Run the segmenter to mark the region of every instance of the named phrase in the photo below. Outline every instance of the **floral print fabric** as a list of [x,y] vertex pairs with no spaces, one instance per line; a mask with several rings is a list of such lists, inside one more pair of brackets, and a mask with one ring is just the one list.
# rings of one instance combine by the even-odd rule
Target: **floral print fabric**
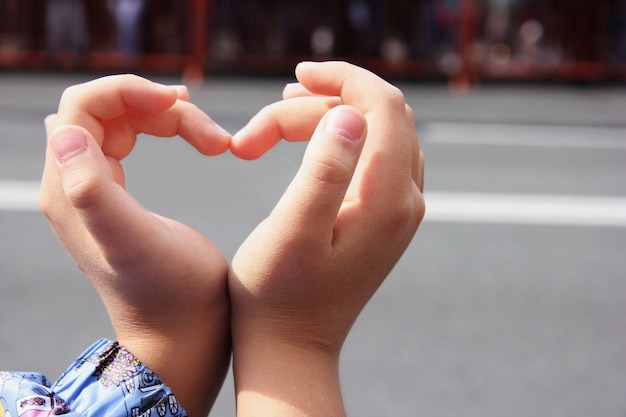
[[51,384],[45,376],[33,373],[0,372],[0,417],[38,417],[62,415],[70,417],[187,417],[186,413],[169,388],[152,372],[148,369],[130,352],[118,343],[103,339],[95,343],[72,364],[56,383]]

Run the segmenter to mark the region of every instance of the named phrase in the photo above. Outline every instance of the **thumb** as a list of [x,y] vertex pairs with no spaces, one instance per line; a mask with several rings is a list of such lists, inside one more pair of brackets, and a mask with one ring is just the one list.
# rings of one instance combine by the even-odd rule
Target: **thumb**
[[115,179],[123,175],[118,160],[108,161],[95,140],[86,130],[76,126],[59,126],[51,135],[49,142],[49,150],[54,158],[65,198],[73,208],[79,222],[83,224],[88,232],[106,257],[112,256],[110,263],[115,261],[114,255],[124,255],[129,256],[138,255],[131,249],[134,243],[149,236],[146,219],[151,223],[155,219],[136,202]]
[[336,218],[357,165],[365,140],[367,128],[366,120],[360,111],[350,106],[342,105],[329,110],[319,124],[308,145],[300,168],[287,190],[277,205],[272,215],[299,237],[324,238],[331,238]]

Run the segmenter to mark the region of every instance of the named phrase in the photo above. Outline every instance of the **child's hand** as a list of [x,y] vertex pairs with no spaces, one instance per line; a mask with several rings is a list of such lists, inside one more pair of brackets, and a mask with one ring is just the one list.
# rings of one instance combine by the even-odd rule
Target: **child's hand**
[[124,189],[124,174],[119,161],[131,152],[139,132],[165,137],[180,135],[205,155],[213,155],[227,151],[231,137],[189,101],[185,87],[166,87],[135,76],[128,75],[103,78],[67,89],[61,100],[57,114],[46,118],[48,144],[40,200],[42,209],[59,239],[92,282],[104,301],[119,341],[171,386],[190,415],[206,415],[222,383],[229,362],[229,305],[226,279],[229,266],[220,251],[202,235],[177,222],[146,211]]
[[286,100],[267,107],[233,138],[232,150],[241,157],[258,157],[283,137],[289,140],[303,140],[307,132],[311,133],[327,111],[312,137],[299,172],[269,217],[260,224],[239,249],[233,260],[229,276],[232,311],[233,353],[239,415],[251,416],[264,414],[298,416],[343,414],[338,379],[338,356],[346,336],[360,312],[394,266],[410,242],[424,214],[424,203],[421,191],[423,179],[423,156],[420,150],[411,113],[400,91],[368,71],[344,63],[302,63],[295,72],[302,86],[285,89]]

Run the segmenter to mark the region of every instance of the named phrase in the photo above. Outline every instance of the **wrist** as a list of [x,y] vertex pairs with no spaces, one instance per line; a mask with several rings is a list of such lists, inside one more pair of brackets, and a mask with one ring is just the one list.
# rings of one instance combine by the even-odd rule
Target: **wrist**
[[259,346],[270,345],[274,348],[314,353],[318,352],[332,356],[338,357],[347,336],[354,320],[346,315],[320,313],[313,311],[312,304],[301,304],[296,307],[288,305],[282,306],[255,306],[255,300],[247,299],[242,300],[238,295],[234,296],[231,291],[231,299],[235,300],[231,305],[231,328],[233,335],[233,340],[241,340]]
[[277,417],[345,416],[339,381],[339,352],[290,344],[259,333],[244,336],[246,337],[233,336],[233,365],[237,403],[237,416],[242,417],[250,417],[270,415]]
[[187,412],[192,416],[202,416],[208,414],[221,388],[228,370],[231,354],[230,334],[228,310],[222,313],[217,313],[209,320],[199,315],[195,320],[189,319],[176,327],[168,326],[160,328],[151,327],[135,328],[133,333],[127,328],[117,332],[117,340],[150,369],[157,374],[162,381],[170,387]]

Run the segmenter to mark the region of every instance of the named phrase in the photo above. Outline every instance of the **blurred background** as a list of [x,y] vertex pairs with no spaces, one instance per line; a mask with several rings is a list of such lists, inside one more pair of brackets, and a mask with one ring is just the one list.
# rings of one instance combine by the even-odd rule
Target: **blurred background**
[[381,0],[179,0],[1,0],[0,5],[0,67],[7,69],[80,69],[106,72],[127,69],[164,72],[186,72],[196,76],[207,73],[283,74],[290,72],[296,62],[305,59],[346,59],[367,67],[387,76],[399,76],[415,79],[446,79],[462,85],[486,79],[625,81],[626,75],[626,2],[622,0]]
[[[402,259],[364,311],[346,342],[341,361],[342,386],[349,416],[372,417],[395,415],[439,417],[625,417],[626,413],[626,0],[257,0],[0,0],[0,370],[38,371],[54,379],[96,338],[114,336],[105,312],[91,285],[54,237],[37,202],[45,149],[44,117],[54,112],[65,88],[108,73],[134,72],[166,84],[189,83],[192,101],[230,132],[236,132],[262,107],[280,99],[285,83],[294,81],[293,66],[302,59],[346,59],[373,70],[400,87],[413,111],[421,146],[426,154],[426,218]],[[229,260],[247,235],[269,213],[298,168],[306,143],[281,143],[258,161],[239,161],[228,153],[207,159],[182,142],[141,136],[133,153],[124,162],[129,193],[148,209],[184,222],[213,240]],[[231,374],[211,414],[218,417],[235,416]]]

